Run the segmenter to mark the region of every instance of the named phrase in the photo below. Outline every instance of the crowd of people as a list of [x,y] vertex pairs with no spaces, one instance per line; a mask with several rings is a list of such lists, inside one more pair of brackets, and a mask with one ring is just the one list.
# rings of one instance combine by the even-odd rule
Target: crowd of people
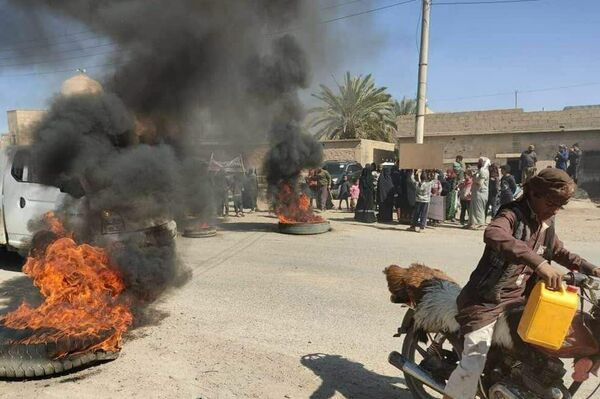
[[226,173],[222,171],[217,172],[211,176],[211,181],[215,197],[214,202],[216,206],[216,212],[217,216],[230,216],[230,202],[233,201],[233,209],[235,217],[245,217],[244,209],[248,209],[251,212],[257,211],[258,187],[258,178],[256,173],[256,169],[250,169],[245,173],[240,172],[232,173]]
[[[486,157],[480,157],[476,166],[465,166],[462,155],[457,156],[451,167],[446,170],[420,170],[400,169],[398,161],[392,166],[381,167],[375,163],[365,165],[358,179],[344,174],[338,184],[337,209],[353,212],[355,220],[365,223],[391,223],[395,221],[409,225],[409,231],[423,232],[426,228],[444,222],[454,222],[467,229],[481,229],[487,224],[487,220],[495,215],[501,207],[511,202],[519,195],[522,185],[537,174],[538,160],[534,145],[530,145],[521,155],[519,162],[521,174],[519,179],[513,176],[511,166],[493,163]],[[218,216],[228,216],[230,212],[229,200],[233,199],[234,216],[243,217],[245,208],[252,212],[257,210],[258,182],[255,168],[244,173],[227,174],[221,171],[213,175],[212,182]],[[311,198],[311,206],[322,211],[336,207],[331,190],[334,179],[324,167],[308,170],[305,183]],[[583,152],[576,142],[570,148],[560,144],[555,157],[555,167],[567,172],[573,180],[577,181]]]
[[[463,163],[463,157],[459,155],[449,170],[414,170],[400,169],[397,161],[394,166],[381,168],[374,164],[367,165],[362,171],[360,178],[350,182],[348,176],[343,176],[339,194],[339,210],[345,203],[346,209],[355,213],[355,220],[366,223],[382,222],[387,223],[394,222],[394,212],[399,223],[410,224],[409,231],[423,232],[429,225],[435,225],[444,221],[457,222],[465,229],[482,229],[501,207],[513,201],[521,192],[522,185],[537,174],[537,156],[534,145],[530,145],[521,155],[519,166],[521,173],[519,180],[514,176],[510,165],[500,165],[493,163],[486,157],[480,157],[476,165],[468,167]],[[556,168],[564,170],[577,182],[582,154],[579,144],[574,144],[571,148],[561,145],[556,155]],[[322,168],[316,175],[324,175],[318,181],[317,186],[321,193],[320,209],[328,209],[324,199],[331,199],[328,189],[331,177]],[[443,201],[438,201],[434,197],[445,197]],[[432,209],[436,209],[435,216],[429,214]],[[440,213],[440,206],[444,207]]]

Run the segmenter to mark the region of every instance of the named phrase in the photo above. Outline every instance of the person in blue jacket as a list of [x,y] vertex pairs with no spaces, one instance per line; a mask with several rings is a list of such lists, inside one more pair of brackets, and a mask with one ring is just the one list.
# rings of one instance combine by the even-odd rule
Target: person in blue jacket
[[568,170],[567,169],[569,157],[569,152],[566,146],[566,145],[561,144],[557,153],[555,157],[555,167],[564,171]]

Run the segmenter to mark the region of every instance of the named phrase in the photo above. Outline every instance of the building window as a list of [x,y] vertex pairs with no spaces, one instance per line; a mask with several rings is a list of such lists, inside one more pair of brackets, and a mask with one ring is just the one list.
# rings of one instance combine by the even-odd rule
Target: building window
[[519,135],[514,134],[513,136],[512,134],[512,151],[515,152],[520,152],[521,150],[521,140]]

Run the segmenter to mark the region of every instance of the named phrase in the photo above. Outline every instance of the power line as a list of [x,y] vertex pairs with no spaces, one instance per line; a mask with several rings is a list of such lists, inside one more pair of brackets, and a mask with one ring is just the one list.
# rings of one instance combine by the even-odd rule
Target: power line
[[325,10],[332,9],[340,7],[365,1],[366,0],[353,0],[346,2],[332,5],[320,8],[320,10]]
[[28,66],[48,64],[78,59],[85,58],[90,58],[96,56],[114,54],[124,51],[125,50],[111,50],[109,51],[101,52],[92,54],[84,55],[73,56],[64,58],[60,58],[51,60],[47,60],[36,62],[19,63],[11,64],[0,64],[0,68],[9,68],[23,66]]
[[79,69],[94,69],[121,65],[124,63],[104,63],[106,64],[101,64],[86,66],[81,66],[77,68],[72,68],[57,70],[46,71],[17,74],[4,75],[0,74],[0,78],[7,77],[23,77],[43,75],[47,75],[60,73],[73,72],[77,71]]
[[319,24],[325,24],[341,20],[358,16],[376,12],[387,9],[410,3],[417,1],[418,0],[404,0],[406,1],[399,2],[384,6],[363,11],[335,18],[330,19],[328,20],[320,21]]
[[41,48],[46,48],[64,45],[67,44],[79,44],[86,41],[91,40],[97,39],[98,37],[94,35],[94,36],[79,38],[78,39],[61,42],[47,42],[29,46],[17,47],[8,48],[0,49],[0,53],[13,53],[18,51],[22,51]]
[[[404,1],[395,3],[388,5],[375,8],[342,16],[320,21],[319,21],[313,25],[321,25],[330,23],[354,17],[368,14],[399,6],[417,1],[418,0],[406,0]],[[291,32],[299,30],[304,27],[298,27],[291,29],[268,33],[269,36],[273,35],[277,35]]]
[[497,4],[519,3],[534,2],[539,2],[544,0],[492,0],[488,1],[467,1],[445,2],[435,2],[431,5],[474,5]]
[[[518,94],[527,93],[532,93],[541,92],[552,91],[575,88],[582,87],[595,86],[600,85],[600,82],[589,82],[587,83],[583,83],[571,85],[542,88],[533,89],[525,90],[518,90]],[[457,101],[472,99],[494,97],[506,96],[510,95],[514,95],[514,90],[509,92],[502,92],[496,93],[462,97],[449,98],[445,98],[434,100],[429,100],[434,103],[439,102]]]
[[[81,51],[82,52],[87,50],[99,48],[103,47],[107,47],[114,46],[114,43],[110,42],[107,43],[94,45],[95,46],[90,46],[78,48],[74,48],[54,51],[52,51],[49,55],[61,54],[65,53]],[[13,59],[16,57],[12,56],[6,56],[8,57],[4,57],[0,58],[0,61]],[[35,56],[35,54],[31,54],[30,57]],[[26,58],[29,56],[20,56]]]
[[[9,45],[0,46],[0,53],[5,52],[19,50],[24,50],[36,48],[60,45],[66,44],[77,43],[81,41],[93,39],[97,38],[97,34],[95,32],[88,30],[79,31],[67,34],[53,35],[39,38],[13,42]],[[48,43],[46,39],[77,36],[82,34],[90,34],[94,36],[86,38],[80,38],[76,40],[64,41],[60,41]],[[351,0],[349,1],[320,8],[320,10],[327,10],[341,7],[365,1],[366,0]],[[40,43],[31,46],[17,46],[21,44],[32,43],[36,43],[36,42]],[[389,8],[388,6],[382,8],[382,9]],[[324,21],[320,23],[328,23]]]
[[545,88],[536,89],[519,91],[519,93],[530,93],[541,92],[558,90],[574,88],[600,85],[600,82],[590,82],[588,83],[574,84],[574,85]]
[[[88,31],[83,31],[68,35],[58,35],[50,36],[43,38],[33,39],[28,41],[14,42],[8,45],[3,45],[3,47],[0,47],[0,52],[3,52],[17,50],[22,50],[47,46],[50,44],[55,45],[74,43],[95,38],[97,36],[94,32]],[[52,43],[48,43],[47,39],[58,37],[69,37],[82,34],[83,33],[91,34],[95,35],[88,38],[79,38],[75,40],[71,40],[62,42],[60,41]],[[39,42],[37,44],[29,46],[19,46],[19,44],[30,43],[34,43]],[[40,42],[45,42],[43,43],[39,43]]]
[[[47,43],[43,43],[30,46],[20,47],[8,47],[0,48],[0,53],[5,52],[10,52],[18,50],[25,50],[37,48],[61,45],[75,43],[80,43],[83,41],[97,38],[96,33],[89,31],[82,31],[69,34],[53,36],[55,37],[68,37],[86,33],[95,35],[94,36],[61,42]],[[353,17],[375,12],[413,2],[418,0],[409,0],[355,13],[318,22],[318,24],[326,24]],[[113,41],[108,43],[78,48],[67,49],[53,52],[55,54],[82,51],[102,47],[107,47],[113,45],[117,45]],[[351,0],[346,2],[324,7],[321,10],[331,9],[365,1],[363,0]],[[275,35],[289,32],[300,29],[299,28],[276,32],[268,35]],[[41,38],[27,41],[15,42],[13,44],[32,42],[46,40]],[[20,64],[0,65],[0,67],[34,65],[36,64]],[[0,61],[10,59],[13,57],[1,57]],[[48,61],[43,63],[54,62]],[[88,56],[94,56],[94,54]]]

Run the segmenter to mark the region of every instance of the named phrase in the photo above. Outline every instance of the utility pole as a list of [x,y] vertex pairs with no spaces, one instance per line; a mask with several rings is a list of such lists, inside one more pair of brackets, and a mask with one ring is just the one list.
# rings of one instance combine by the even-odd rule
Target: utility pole
[[519,108],[518,107],[518,90],[515,90],[514,93],[515,105],[515,109]]
[[422,12],[421,35],[419,69],[418,77],[417,100],[416,131],[415,135],[417,144],[423,144],[424,140],[424,129],[426,109],[427,79],[429,36],[429,25],[431,6],[431,0],[422,0]]

